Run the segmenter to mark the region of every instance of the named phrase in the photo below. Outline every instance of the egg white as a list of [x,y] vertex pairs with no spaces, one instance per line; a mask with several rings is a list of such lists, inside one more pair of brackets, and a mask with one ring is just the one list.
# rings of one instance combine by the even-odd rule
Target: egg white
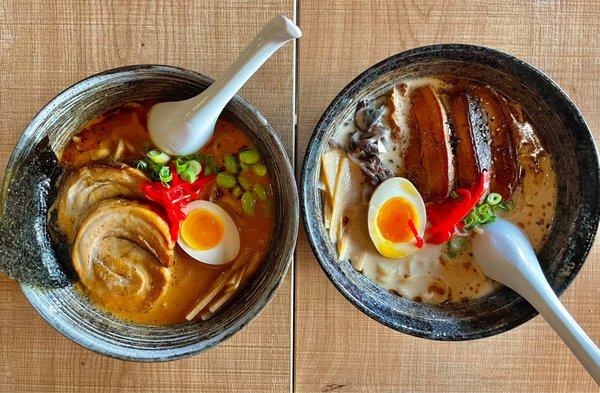
[[224,235],[220,242],[211,249],[203,250],[194,249],[187,244],[182,238],[180,233],[177,242],[186,253],[193,258],[201,262],[212,265],[221,265],[231,262],[238,255],[240,248],[240,238],[239,231],[235,223],[229,214],[222,208],[216,204],[203,200],[199,200],[191,202],[182,208],[182,211],[187,217],[192,211],[200,209],[208,211],[214,214],[220,218],[223,225]]
[[388,258],[403,258],[413,253],[419,249],[414,238],[406,242],[394,242],[387,239],[382,235],[377,224],[377,218],[380,210],[384,203],[393,198],[397,197],[402,198],[412,205],[416,214],[414,222],[418,234],[423,237],[426,225],[426,212],[424,202],[420,194],[410,181],[401,177],[395,177],[387,180],[379,185],[372,196],[369,203],[368,218],[368,226],[369,234],[373,243],[381,255]]

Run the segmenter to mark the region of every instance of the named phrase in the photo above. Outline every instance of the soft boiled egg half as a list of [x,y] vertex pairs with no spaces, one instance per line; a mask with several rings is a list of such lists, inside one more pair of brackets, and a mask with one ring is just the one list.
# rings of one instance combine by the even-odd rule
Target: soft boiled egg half
[[188,255],[201,262],[212,265],[221,265],[230,262],[238,255],[240,248],[240,236],[237,226],[229,214],[221,207],[211,202],[203,200],[191,201],[181,209],[186,216],[181,224],[177,242]]
[[425,205],[419,192],[409,180],[399,177],[393,177],[380,184],[370,199],[368,214],[368,228],[371,239],[380,254],[388,258],[403,258],[415,252],[418,248],[415,236],[409,225],[409,219],[413,224],[418,234],[422,239],[426,225],[426,214]]

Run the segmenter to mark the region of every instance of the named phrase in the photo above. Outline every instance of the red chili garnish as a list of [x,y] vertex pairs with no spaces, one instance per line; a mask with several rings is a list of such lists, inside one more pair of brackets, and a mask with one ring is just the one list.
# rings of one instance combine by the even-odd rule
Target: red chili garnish
[[472,190],[462,189],[457,189],[456,192],[461,199],[454,199],[450,198],[443,202],[439,203],[432,203],[427,206],[427,216],[431,225],[426,231],[428,235],[427,243],[440,244],[450,239],[453,233],[462,226],[462,221],[478,203],[484,195],[486,187],[489,181],[489,172],[482,173],[478,182]]
[[422,248],[424,244],[424,241],[422,237],[420,237],[415,226],[413,221],[409,219],[408,221],[408,225],[416,241],[416,245],[418,248]]
[[215,175],[200,177],[193,183],[189,183],[182,180],[176,172],[175,167],[171,167],[172,180],[170,185],[166,185],[159,181],[148,181],[141,183],[140,188],[145,197],[161,206],[169,223],[170,229],[170,234],[173,240],[177,241],[180,222],[186,217],[181,209],[188,203],[199,198],[205,186],[215,178]]

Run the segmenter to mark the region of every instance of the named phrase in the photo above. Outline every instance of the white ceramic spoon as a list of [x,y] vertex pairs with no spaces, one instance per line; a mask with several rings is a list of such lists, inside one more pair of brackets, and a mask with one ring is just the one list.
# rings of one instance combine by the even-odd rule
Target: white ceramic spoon
[[247,46],[237,59],[224,74],[203,92],[199,95],[183,101],[160,103],[153,106],[149,113],[147,122],[149,133],[155,145],[170,155],[185,155],[195,153],[212,138],[217,119],[226,105],[237,92],[271,55],[287,42],[302,35],[300,29],[284,15],[280,14],[276,16],[267,23],[260,32]]
[[483,274],[511,288],[525,298],[546,320],[571,350],[595,381],[600,385],[600,351],[593,341],[586,334],[563,306],[546,280],[534,251],[527,237],[518,227],[507,221],[500,219],[483,227],[484,232],[474,237],[473,242],[473,252],[475,260]]

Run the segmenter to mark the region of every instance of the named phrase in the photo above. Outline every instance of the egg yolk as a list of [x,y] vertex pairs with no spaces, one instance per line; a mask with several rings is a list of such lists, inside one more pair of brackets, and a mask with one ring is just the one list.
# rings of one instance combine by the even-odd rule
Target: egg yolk
[[388,200],[383,204],[379,210],[377,217],[377,226],[382,236],[386,239],[395,243],[404,242],[413,239],[414,236],[408,224],[408,220],[412,220],[416,226],[417,222],[415,219],[416,213],[413,205],[403,198],[397,197]]
[[181,231],[181,236],[184,242],[191,247],[197,250],[207,250],[213,248],[221,242],[224,236],[224,226],[220,217],[207,210],[202,209],[198,209],[189,213],[182,224]]

